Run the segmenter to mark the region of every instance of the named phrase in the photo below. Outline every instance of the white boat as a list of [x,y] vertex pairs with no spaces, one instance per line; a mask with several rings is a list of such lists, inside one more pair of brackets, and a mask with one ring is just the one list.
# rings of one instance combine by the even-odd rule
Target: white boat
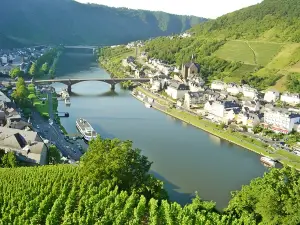
[[72,104],[71,103],[69,98],[66,98],[65,100],[65,104],[68,105]]
[[145,107],[147,108],[151,108],[153,106],[151,104],[147,103],[145,103]]
[[76,126],[79,131],[83,136],[83,138],[87,141],[89,141],[97,137],[97,133],[96,132],[89,123],[88,121],[82,118],[80,118],[76,120]]
[[275,167],[276,163],[277,162],[267,157],[261,157],[260,160],[263,164],[269,167]]

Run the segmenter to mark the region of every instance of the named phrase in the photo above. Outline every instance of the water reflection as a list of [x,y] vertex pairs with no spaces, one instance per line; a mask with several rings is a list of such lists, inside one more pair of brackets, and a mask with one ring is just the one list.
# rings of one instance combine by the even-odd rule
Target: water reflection
[[213,143],[217,145],[221,145],[221,139],[220,138],[213,135],[212,134],[208,134],[209,138]]

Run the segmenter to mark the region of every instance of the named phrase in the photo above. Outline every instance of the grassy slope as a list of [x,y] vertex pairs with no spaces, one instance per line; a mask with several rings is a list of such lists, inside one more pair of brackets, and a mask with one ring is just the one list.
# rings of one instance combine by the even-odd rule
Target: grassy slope
[[242,62],[246,64],[254,65],[255,64],[252,50],[249,47],[246,42],[242,41],[229,41],[217,51],[215,53],[218,57],[229,61],[233,61]]
[[[213,38],[225,39],[229,41],[220,49],[214,54],[221,58],[230,61],[242,62],[251,65],[256,64],[265,67],[253,75],[264,77],[272,77],[277,78],[282,74],[282,78],[278,80],[274,87],[282,91],[285,87],[286,75],[292,72],[300,72],[300,47],[299,49],[300,37],[299,22],[300,14],[298,0],[264,0],[262,3],[251,6],[222,16],[218,18],[193,27],[191,30],[198,36]],[[225,81],[239,81],[239,73],[244,71],[246,75],[252,72],[252,68],[243,66],[242,68],[234,74],[229,74]],[[256,63],[253,59],[253,54],[247,48],[247,42],[256,54]]]
[[[281,79],[277,81],[276,85],[272,87],[280,91],[284,91],[285,87],[286,75],[292,72],[300,72],[300,43],[281,43],[261,41],[248,41],[249,44],[255,53],[257,64],[264,67],[256,73],[256,75],[263,76],[268,76],[271,74],[279,74],[283,75]],[[243,74],[246,74],[254,71],[255,67],[255,62],[252,51],[248,45],[246,41],[240,40],[233,40],[229,41],[217,51],[214,53],[218,57],[230,61],[242,62],[243,64],[241,67],[224,79],[227,83],[231,81],[236,82],[240,81]]]

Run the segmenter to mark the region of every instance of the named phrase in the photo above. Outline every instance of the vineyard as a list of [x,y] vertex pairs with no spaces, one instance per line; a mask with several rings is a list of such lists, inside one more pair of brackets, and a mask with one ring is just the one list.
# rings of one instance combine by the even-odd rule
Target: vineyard
[[87,181],[82,181],[78,172],[80,167],[66,165],[50,166],[30,168],[0,169],[0,224],[30,225],[39,224],[55,225],[60,224],[127,224],[167,224],[171,225],[176,224],[235,224],[228,218],[210,210],[211,204],[208,202],[202,202],[199,198],[195,198],[192,203],[184,207],[176,203],[170,203],[165,200],[161,202],[154,199],[147,201],[144,196],[140,196],[134,193],[129,195],[126,191],[119,191],[117,187],[112,186],[109,182],[103,182],[99,187]]
[[58,165],[34,167],[0,168],[0,225],[95,225],[125,224],[136,225],[194,225],[232,225],[243,224],[247,225],[262,224],[300,225],[300,195],[300,173],[290,168],[272,169],[261,178],[256,178],[248,185],[243,186],[240,191],[235,191],[226,209],[222,212],[218,212],[215,208],[215,202],[203,201],[197,195],[190,204],[182,206],[175,202],[168,201],[168,196],[163,187],[163,182],[149,174],[151,163],[145,156],[141,155],[139,149],[133,149],[131,141],[121,141],[117,139],[103,139],[99,137],[90,143],[89,149],[81,159],[79,165]]

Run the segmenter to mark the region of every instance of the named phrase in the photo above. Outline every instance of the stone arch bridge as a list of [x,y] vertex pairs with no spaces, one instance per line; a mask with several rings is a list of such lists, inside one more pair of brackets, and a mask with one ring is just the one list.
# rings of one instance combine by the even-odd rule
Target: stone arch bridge
[[[87,81],[98,81],[108,83],[110,86],[111,90],[114,90],[116,84],[127,81],[138,82],[149,82],[150,80],[150,78],[114,78],[116,79],[110,78],[72,78],[68,79],[57,79],[41,80],[37,80],[25,81],[27,84],[34,83],[32,84],[43,85],[55,83],[62,83],[66,85],[67,85],[67,89],[70,94],[72,89],[71,90],[72,85],[82,82]],[[17,83],[15,82],[8,82],[9,84],[14,85]]]

